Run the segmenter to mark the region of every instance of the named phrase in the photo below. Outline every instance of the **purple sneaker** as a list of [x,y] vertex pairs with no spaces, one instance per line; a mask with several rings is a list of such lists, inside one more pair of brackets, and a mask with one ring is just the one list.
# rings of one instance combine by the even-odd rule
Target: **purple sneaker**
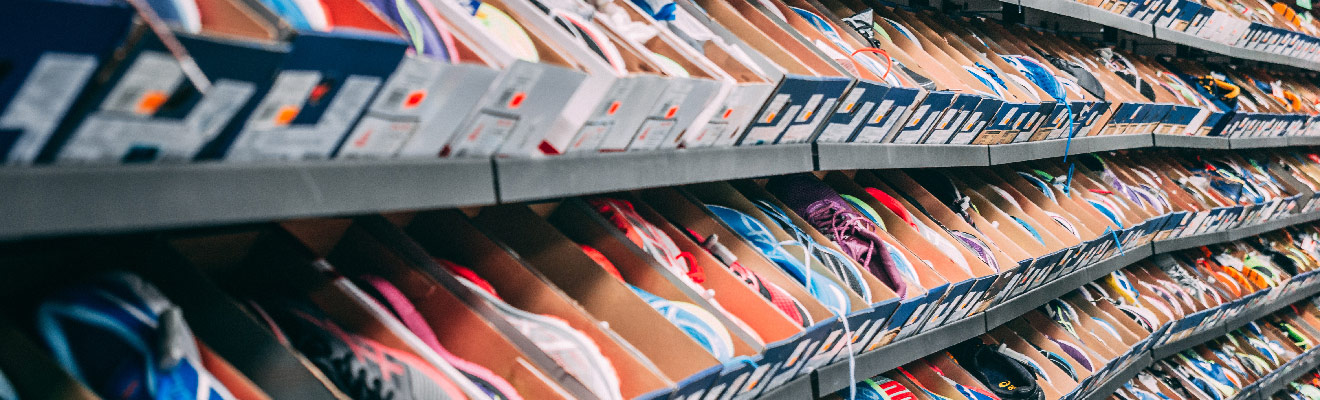
[[901,298],[906,298],[908,284],[890,254],[887,243],[875,232],[876,225],[861,214],[825,183],[808,174],[796,174],[771,178],[765,189],[773,194],[792,210],[836,244],[852,259],[863,266],[890,288]]

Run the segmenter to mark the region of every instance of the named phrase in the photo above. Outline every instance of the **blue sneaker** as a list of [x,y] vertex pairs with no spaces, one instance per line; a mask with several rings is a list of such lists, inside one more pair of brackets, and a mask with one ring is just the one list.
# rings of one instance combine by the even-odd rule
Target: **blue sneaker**
[[756,200],[755,203],[758,208],[777,223],[779,227],[795,237],[797,242],[804,246],[814,259],[821,263],[855,293],[868,303],[872,303],[872,294],[870,288],[863,279],[862,273],[854,263],[845,255],[829,247],[816,242],[812,236],[801,229],[791,220],[787,213],[772,203],[764,200]]
[[[844,289],[821,274],[808,268],[808,265],[797,259],[783,247],[782,243],[777,240],[760,221],[739,211],[726,207],[715,205],[708,205],[706,207],[730,228],[786,273],[804,286],[818,300],[827,308],[837,314],[847,314],[850,310],[850,304]],[[801,245],[794,241],[790,241],[789,245]]]
[[669,301],[632,285],[627,285],[658,312],[700,344],[722,362],[734,358],[732,337],[715,316],[691,303]]
[[235,398],[220,382],[204,369],[196,342],[179,309],[154,287],[137,276],[121,271],[97,276],[87,282],[68,287],[46,298],[36,311],[36,325],[38,333],[57,363],[100,396],[106,398],[133,400],[167,399],[176,400],[227,400]]

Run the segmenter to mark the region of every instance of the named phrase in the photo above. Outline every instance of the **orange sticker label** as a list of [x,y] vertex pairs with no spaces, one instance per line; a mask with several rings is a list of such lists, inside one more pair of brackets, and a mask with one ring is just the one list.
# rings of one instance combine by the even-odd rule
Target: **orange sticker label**
[[140,114],[149,115],[153,114],[167,101],[168,97],[166,93],[158,90],[152,90],[143,94],[137,106],[136,112]]
[[287,105],[279,108],[275,114],[274,121],[275,125],[284,126],[288,125],[293,121],[300,111],[299,107],[291,105]]

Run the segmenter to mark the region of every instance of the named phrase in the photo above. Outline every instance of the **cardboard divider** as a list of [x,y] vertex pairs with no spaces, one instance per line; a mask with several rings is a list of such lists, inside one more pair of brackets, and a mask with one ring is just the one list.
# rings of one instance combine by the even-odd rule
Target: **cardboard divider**
[[[1022,261],[1032,259],[1031,255],[1001,234],[993,229],[980,230],[970,225],[908,176],[900,171],[886,171],[882,174],[869,172],[858,173],[857,180],[859,184],[878,186],[878,183],[887,183],[908,205],[918,205],[927,212],[942,226],[973,235],[996,250],[995,257],[999,262],[999,271],[1004,272],[1012,269]],[[988,224],[980,224],[980,228],[988,228]]]
[[[304,298],[324,312],[337,325],[348,331],[400,352],[407,353],[428,364],[469,396],[482,393],[478,387],[399,322],[390,312],[347,279],[338,275],[338,271],[318,255],[340,241],[348,220],[327,220],[323,221],[300,221],[289,223],[290,230],[273,230],[252,243],[247,262],[238,266],[229,266],[230,292],[247,293],[254,298]],[[541,372],[531,371],[524,365],[509,367],[496,364],[510,360],[486,360],[470,351],[459,351],[456,356],[477,363],[508,379],[516,391],[550,395],[555,398],[568,398],[561,394],[549,394],[563,391],[546,382]],[[241,279],[257,270],[271,271],[264,279]],[[298,236],[303,232],[314,232],[310,235]]]
[[[730,183],[717,183],[690,185],[683,189],[706,204],[727,206],[755,218],[763,224],[780,240],[793,240],[793,236],[780,228],[779,224],[754,205],[753,199],[766,201],[784,211],[793,224],[811,237],[816,243],[846,255],[838,245],[822,234],[758,184],[752,181],[739,181]],[[861,272],[862,278],[870,290],[872,295],[869,304],[877,304],[897,298],[896,294],[876,277],[866,271],[865,266],[858,266],[856,260],[848,259]],[[817,270],[827,276],[838,279],[831,271]]]
[[740,264],[782,289],[802,304],[813,321],[823,321],[834,317],[833,313],[827,309],[808,292],[806,288],[781,270],[752,246],[741,239],[739,235],[728,228],[678,189],[666,188],[643,190],[639,195],[646,203],[677,226],[697,233],[707,238],[714,236],[736,256]]
[[995,189],[1004,189],[995,187],[973,176],[959,177],[966,184],[1001,211],[1029,224],[1041,238],[1049,251],[1057,251],[1080,244],[1080,239],[1071,235],[1031,203],[1017,203],[1010,193],[1006,196]]
[[616,278],[602,269],[581,250],[578,245],[564,236],[534,211],[521,204],[485,208],[473,220],[473,224],[490,232],[493,238],[509,248],[529,265],[570,296],[596,318],[603,321],[642,352],[672,381],[679,381],[719,365],[718,361],[701,346],[658,313]]
[[202,367],[206,370],[237,399],[246,400],[270,400],[271,398],[246,376],[213,350],[200,341],[194,338],[201,359]]
[[468,267],[482,277],[499,277],[488,281],[503,300],[513,306],[525,311],[559,318],[591,339],[610,362],[620,377],[622,395],[631,398],[672,387],[673,383],[640,351],[601,321],[594,318],[576,302],[535,270],[525,265],[522,260],[491,239],[457,210],[423,212],[405,224],[408,233],[434,257],[449,260]]
[[667,267],[659,264],[651,255],[628,240],[624,234],[612,228],[609,223],[579,200],[571,199],[560,203],[547,219],[566,236],[578,243],[588,245],[601,252],[615,266],[625,282],[668,300],[693,304],[710,313],[722,323],[722,327],[731,334],[734,354],[744,356],[756,355],[763,350],[765,342],[739,318],[730,314],[704,297],[707,293],[698,293]]
[[[245,281],[240,271],[245,269],[249,254],[266,233],[261,229],[210,235],[184,235],[168,238],[160,253],[160,261],[150,264],[143,274],[147,279],[160,283],[158,287],[182,309],[195,335],[251,379],[274,399],[289,395],[314,393],[336,399],[349,399],[323,373],[301,354],[278,339],[264,320],[246,308],[241,299],[232,296],[230,291]],[[262,277],[263,284],[271,278]]]
[[[801,328],[759,294],[755,293],[707,250],[703,248],[679,228],[672,224],[633,193],[621,194],[616,195],[627,198],[642,217],[658,228],[675,242],[679,249],[692,255],[702,267],[705,279],[702,285],[714,291],[714,297],[720,304],[752,327],[763,340],[763,345],[786,339],[800,332]],[[775,315],[782,318],[771,317]]]
[[34,398],[72,400],[92,400],[101,398],[58,365],[50,356],[47,351],[19,330],[8,318],[0,319],[0,359],[0,370],[8,379],[17,395],[29,399]]
[[1020,202],[1031,202],[1046,211],[1055,213],[1065,218],[1077,228],[1082,240],[1093,240],[1099,237],[1104,230],[1103,221],[1096,221],[1094,215],[1086,213],[1074,202],[1069,199],[1060,199],[1061,193],[1047,182],[1045,190],[1049,190],[1053,198],[1049,197],[1040,189],[1007,167],[992,167],[992,172],[982,172],[981,177],[994,184],[1012,186],[1015,190],[1009,192],[1016,194],[1015,198]]
[[[1070,367],[1077,376],[1076,381],[1065,374],[1067,382],[1080,383],[1094,376],[1104,365],[1093,359],[1091,369],[1087,369],[1080,363],[1074,359],[1056,343],[1051,340],[1033,324],[1022,318],[1017,318],[1005,324],[1004,327],[1011,331],[1032,345],[1057,356]],[[1039,350],[1032,354],[1044,355]],[[1051,362],[1055,367],[1059,368],[1052,360]],[[1064,372],[1060,368],[1058,372]]]
[[[569,398],[592,396],[571,376],[562,376],[557,365],[539,365],[525,351],[541,351],[522,347],[511,342],[510,335],[521,335],[510,327],[500,328],[489,317],[485,317],[457,293],[448,290],[431,275],[422,269],[430,266],[409,265],[410,261],[390,252],[369,233],[356,226],[351,228],[327,258],[347,275],[373,275],[384,279],[397,287],[415,306],[444,348],[460,358],[485,366],[506,379],[524,396],[555,398]],[[329,296],[339,302],[350,301],[365,309],[390,331],[407,342],[420,353],[436,352],[419,340],[409,337],[412,333],[356,284],[345,279],[337,279]]]
[[1059,400],[1064,393],[1071,391],[1076,384],[1061,370],[1051,362],[1046,359],[1023,339],[1014,332],[1006,327],[1001,326],[990,331],[986,335],[998,344],[1002,343],[1011,349],[1032,359],[1036,364],[1040,366],[1049,377],[1048,381],[1043,379],[1037,379],[1037,383],[1047,400]]
[[[920,284],[926,287],[937,286],[941,284],[963,282],[973,277],[969,271],[965,271],[955,264],[952,259],[933,246],[915,229],[868,193],[859,185],[838,171],[826,174],[824,180],[842,194],[850,195],[863,201],[879,214],[884,222],[885,229],[877,233],[883,236],[890,236],[900,243],[901,249],[916,257],[914,265],[921,280]],[[923,273],[928,274],[935,271],[940,279],[928,279]],[[926,264],[924,268],[915,264]]]

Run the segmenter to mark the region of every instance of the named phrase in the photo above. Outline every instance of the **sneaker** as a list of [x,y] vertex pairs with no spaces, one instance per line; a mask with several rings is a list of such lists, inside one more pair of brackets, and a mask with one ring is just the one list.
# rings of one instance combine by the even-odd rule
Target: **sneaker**
[[976,212],[975,207],[970,198],[962,193],[948,177],[939,172],[931,170],[906,170],[909,176],[937,199],[975,229],[976,224],[971,215]]
[[[809,269],[807,265],[787,251],[783,246],[761,222],[752,217],[731,208],[714,205],[707,205],[708,209],[726,225],[792,278],[801,284],[828,309],[837,314],[843,315],[850,312],[849,300],[843,288],[814,270]],[[791,241],[790,245],[800,245]]]
[[876,224],[867,219],[825,183],[808,174],[799,174],[771,178],[765,189],[773,194],[808,223],[833,241],[850,257],[860,265],[864,266],[877,278],[902,298],[908,296],[909,280],[904,277],[905,273],[911,273],[911,282],[915,282],[915,271],[901,271],[892,256],[891,246],[875,232]]
[[15,390],[4,373],[0,370],[0,400],[18,400],[19,398]]
[[771,282],[764,280],[760,275],[740,264],[736,256],[718,240],[717,234],[704,238],[695,232],[688,230],[689,236],[711,255],[725,264],[733,275],[739,279],[754,292],[758,294],[790,319],[802,327],[809,327],[813,322],[803,304],[780,287]]
[[517,398],[516,390],[504,379],[484,367],[461,358],[451,353],[442,346],[426,318],[422,316],[408,297],[399,289],[383,278],[371,275],[364,275],[356,278],[359,287],[380,305],[391,313],[411,332],[443,359],[488,393],[500,398]]
[[945,396],[943,396],[928,389],[923,386],[920,381],[903,367],[898,367],[897,370],[904,375],[904,376],[924,393],[926,397],[932,400],[952,400]]
[[882,388],[872,379],[865,379],[854,384],[852,390],[853,392],[850,398],[849,388],[842,389],[835,394],[842,399],[860,400],[889,400],[885,396]]
[[907,387],[900,383],[883,376],[876,376],[869,380],[875,386],[879,388],[880,397],[885,400],[916,400],[917,398]]
[[1226,373],[1221,365],[1206,360],[1199,355],[1190,350],[1185,350],[1177,355],[1181,359],[1194,367],[1196,372],[1203,377],[1208,379],[1221,389],[1227,392],[1236,392],[1236,388],[1241,387],[1241,382],[1234,376]]
[[456,58],[456,52],[454,38],[445,28],[445,24],[431,4],[424,2],[412,2],[392,0],[367,0],[366,4],[403,29],[405,34],[413,48],[415,52],[443,61],[448,61]]
[[801,229],[794,223],[787,213],[772,203],[764,200],[754,200],[755,205],[764,213],[778,224],[781,229],[794,236],[797,242],[803,245],[812,257],[823,265],[837,277],[856,294],[869,304],[872,298],[871,290],[864,280],[861,272],[855,263],[847,256],[829,247],[816,242],[812,236]]
[[949,352],[960,365],[998,397],[1004,400],[1042,400],[1045,394],[1035,380],[1035,375],[1048,379],[1041,368],[1024,355],[1013,351],[1002,345],[997,349],[982,343],[979,338],[974,338],[949,348]]
[[1072,359],[1081,367],[1088,371],[1095,372],[1094,365],[1088,354],[1084,348],[1066,339],[1049,337],[1050,340],[1058,346]]
[[[956,239],[964,247],[973,253],[977,258],[981,260],[997,272],[1000,271],[998,261],[993,255],[993,251],[984,241],[972,234],[947,227],[942,224],[926,210],[922,207],[920,203],[905,193],[899,192],[897,193],[903,197],[919,212],[925,215]],[[883,201],[878,194],[885,194],[884,192],[871,188],[865,189],[879,200]]]
[[1044,349],[1032,342],[1026,342],[1029,344],[1050,362],[1060,369],[1074,381],[1079,381],[1079,377],[1075,370],[1065,357],[1051,351]]
[[638,214],[631,203],[625,200],[610,198],[599,197],[586,199],[587,203],[598,213],[605,218],[634,244],[671,272],[676,275],[688,285],[699,292],[706,291],[699,284],[704,282],[704,273],[691,254],[681,251],[673,240],[659,228],[655,226]]
[[994,395],[983,389],[965,386],[947,377],[940,368],[933,365],[929,367],[935,372],[948,384],[953,387],[967,400],[1000,400],[994,396]]
[[727,361],[733,357],[733,341],[731,336],[716,317],[700,307],[689,303],[664,299],[626,282],[613,264],[597,250],[587,245],[580,245],[583,250],[604,269],[611,272],[618,279],[626,285],[649,305],[722,362]]
[[561,319],[553,316],[532,313],[516,308],[502,300],[491,285],[472,270],[445,260],[435,260],[454,274],[460,282],[485,299],[507,321],[527,337],[558,364],[601,399],[622,399],[618,374],[608,359],[604,357],[599,348],[593,340]]
[[620,199],[599,197],[587,199],[588,204],[605,218],[631,241],[682,281],[705,300],[711,307],[744,332],[756,337],[755,342],[763,342],[752,328],[740,318],[727,310],[714,298],[715,291],[702,286],[705,281],[705,271],[691,253],[681,250],[668,234],[642,217],[635,209],[631,202]]
[[927,241],[964,271],[974,275],[966,259],[953,243],[937,233],[934,229],[928,226],[921,220],[915,217],[894,198],[883,191],[873,188],[864,188],[865,191],[914,229]]
[[183,318],[182,311],[156,288],[136,275],[124,272],[112,272],[96,276],[89,280],[60,290],[46,298],[38,307],[35,317],[37,333],[59,365],[101,397],[127,400],[172,399],[226,400],[235,398],[223,385],[204,368],[196,340]]
[[[412,399],[462,399],[467,398],[459,388],[432,365],[410,353],[391,348],[371,339],[345,331],[326,316],[323,312],[307,302],[290,299],[272,299],[259,304],[252,304],[252,310],[266,320],[273,333],[287,345],[296,350],[321,372],[328,381],[350,398],[361,400]],[[474,383],[492,395],[499,393],[492,383],[473,380]]]

